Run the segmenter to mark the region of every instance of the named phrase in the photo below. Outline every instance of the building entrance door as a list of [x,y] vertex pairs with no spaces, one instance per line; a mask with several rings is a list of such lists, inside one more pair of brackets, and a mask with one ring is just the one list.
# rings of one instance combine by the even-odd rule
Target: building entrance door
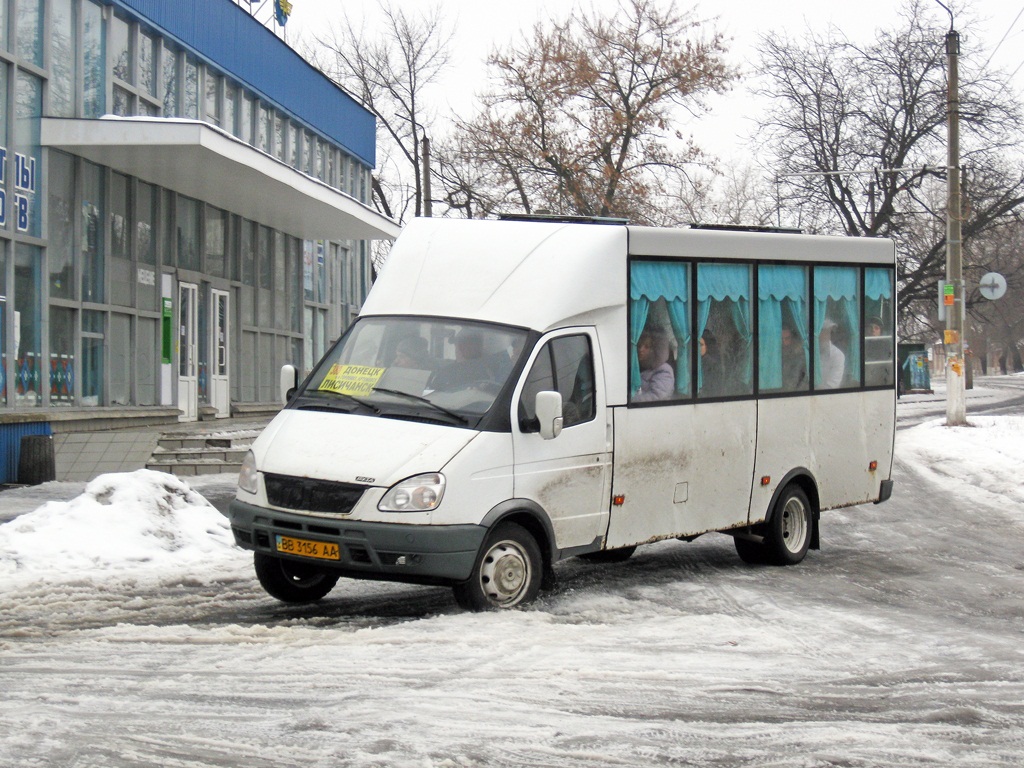
[[212,342],[213,356],[210,381],[211,385],[211,403],[216,409],[217,418],[225,418],[230,416],[229,350],[230,329],[229,324],[229,292],[212,289],[212,319],[211,326],[213,335]]
[[179,283],[178,321],[179,325],[177,344],[178,366],[178,407],[181,412],[180,421],[196,421],[198,416],[198,285],[187,283]]

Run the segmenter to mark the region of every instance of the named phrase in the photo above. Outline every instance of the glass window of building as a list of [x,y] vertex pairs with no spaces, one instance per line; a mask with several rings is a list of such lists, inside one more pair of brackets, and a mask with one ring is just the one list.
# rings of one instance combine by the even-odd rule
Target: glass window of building
[[15,247],[14,280],[14,308],[20,320],[19,333],[15,341],[15,399],[18,404],[37,405],[43,401],[43,369],[41,354],[42,315],[40,267],[42,263],[42,248],[19,243]]
[[176,220],[178,263],[179,268],[201,271],[199,202],[193,199],[177,195]]
[[84,160],[82,164],[82,208],[81,217],[83,230],[81,234],[81,300],[88,302],[104,302],[105,296],[104,226],[104,174],[102,168]]
[[130,28],[128,22],[115,14],[111,20],[108,44],[110,56],[112,61],[112,69],[114,77],[128,83],[134,83]]
[[109,383],[109,396],[107,405],[128,406],[131,400],[132,362],[131,327],[131,315],[112,312],[109,319],[110,326],[109,361],[108,367]]
[[146,94],[153,97],[157,97],[157,83],[156,54],[158,43],[155,37],[145,32],[140,32],[138,39],[139,47],[138,51],[139,69],[139,85]]
[[[0,0],[0,47],[6,50],[8,46],[8,34],[7,30],[8,22],[8,0]],[[2,366],[0,366],[0,372],[2,372]]]
[[60,117],[75,117],[76,64],[77,60],[75,44],[76,18],[75,9],[77,4],[70,0],[53,0],[50,26],[51,34],[51,53],[49,85],[49,114]]
[[176,49],[165,42],[161,56],[162,83],[163,89],[162,96],[164,116],[171,117],[180,116],[179,108],[178,69],[179,57]]
[[300,167],[302,138],[302,127],[292,121],[289,132],[290,136],[290,141],[288,162],[290,166],[296,169]]
[[110,177],[110,193],[109,206],[111,287],[111,302],[123,306],[132,306],[132,292],[133,276],[130,239],[131,231],[129,215],[129,177],[113,171]]
[[24,60],[41,67],[43,63],[43,0],[18,0],[16,20],[17,53]]
[[83,68],[83,116],[89,118],[101,117],[106,111],[105,97],[106,83],[106,68],[105,31],[102,8],[92,0],[87,0],[82,4]]
[[227,213],[220,209],[207,205],[205,221],[206,264],[206,272],[210,275],[217,277],[227,277],[226,260]]
[[68,154],[52,150],[49,155],[49,176],[47,188],[49,211],[49,246],[47,250],[47,258],[49,270],[49,292],[51,298],[74,299],[74,258],[75,254],[74,223],[76,219],[74,159]]
[[243,91],[239,103],[239,111],[237,136],[245,142],[249,144],[253,144],[253,121],[254,105],[253,98],[247,93]]
[[287,122],[279,112],[273,111],[273,118],[274,140],[274,156],[283,161],[287,157],[286,136]]
[[195,58],[190,55],[185,55],[182,101],[182,117],[193,119],[199,119],[199,66]]
[[14,138],[16,149],[13,157],[6,161],[14,171],[14,206],[12,212],[16,231],[39,238],[41,232],[40,189],[38,173],[42,167],[40,140],[40,119],[42,111],[42,79],[27,72],[18,70]]
[[267,153],[271,153],[272,132],[272,121],[271,112],[265,104],[261,102],[258,104],[257,121],[257,147]]
[[50,404],[56,406],[70,406],[75,404],[74,382],[76,377],[75,364],[76,313],[74,309],[62,307],[51,307],[49,313],[50,372],[49,376]]
[[227,132],[237,135],[236,119],[238,92],[237,87],[225,78],[224,83],[224,110],[222,126]]
[[156,235],[155,231],[157,194],[155,188],[138,180],[135,190],[135,253],[137,258],[136,277],[136,306],[140,309],[154,311],[159,308],[159,303],[156,264]]
[[82,326],[81,341],[82,363],[80,372],[81,398],[81,406],[97,406],[103,404],[103,388],[105,376],[104,365],[104,312],[86,310],[82,312]]
[[205,84],[204,115],[204,120],[214,125],[221,126],[222,122],[221,97],[222,78],[215,72],[206,67],[204,80]]
[[111,112],[116,115],[121,116],[131,116],[136,114],[135,101],[135,96],[129,91],[119,86],[114,86],[112,95],[113,101]]

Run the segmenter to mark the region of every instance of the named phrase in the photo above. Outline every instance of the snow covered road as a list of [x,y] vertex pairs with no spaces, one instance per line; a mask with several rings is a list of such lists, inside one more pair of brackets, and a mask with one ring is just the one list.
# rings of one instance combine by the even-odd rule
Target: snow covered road
[[[627,563],[601,566],[575,560],[558,565],[559,586],[524,611],[478,614],[460,612],[447,589],[344,581],[319,606],[291,608],[266,597],[252,575],[250,555],[231,546],[220,514],[179,490],[124,521],[106,543],[96,541],[95,514],[118,515],[118,504],[84,515],[78,500],[20,516],[0,529],[0,766],[252,766],[633,766],[689,764],[731,766],[1016,766],[1024,763],[1024,573],[1024,415],[983,416],[970,411],[975,427],[949,430],[929,422],[899,430],[896,492],[891,502],[824,513],[821,550],[793,569],[741,564],[728,537],[713,534],[689,544],[674,541],[644,547]],[[206,495],[223,491],[223,478],[198,489]],[[900,404],[915,421],[926,405]]]

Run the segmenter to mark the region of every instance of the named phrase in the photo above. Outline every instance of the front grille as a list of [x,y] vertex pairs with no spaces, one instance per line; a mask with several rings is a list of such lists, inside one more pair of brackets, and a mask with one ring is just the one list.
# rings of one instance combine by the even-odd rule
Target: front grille
[[265,474],[264,479],[268,500],[273,506],[301,511],[341,514],[349,514],[367,487],[361,485],[279,475]]

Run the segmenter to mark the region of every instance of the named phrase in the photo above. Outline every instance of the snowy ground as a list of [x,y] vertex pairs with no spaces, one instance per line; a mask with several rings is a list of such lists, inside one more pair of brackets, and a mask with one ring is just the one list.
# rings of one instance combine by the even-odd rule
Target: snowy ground
[[821,550],[793,569],[743,566],[726,536],[650,545],[623,564],[603,567],[575,560],[558,565],[559,587],[525,610],[481,615],[461,612],[446,589],[344,581],[317,607],[287,607],[266,596],[252,577],[250,555],[232,547],[224,518],[203,499],[227,495],[234,478],[218,475],[192,487],[155,472],[101,477],[89,485],[57,484],[0,493],[0,578],[0,766],[248,766],[444,766],[1019,766],[1024,762],[1024,405],[1024,378],[987,379],[967,397],[971,428],[946,429],[943,395],[906,397],[900,402],[895,495],[891,502],[824,513]]

